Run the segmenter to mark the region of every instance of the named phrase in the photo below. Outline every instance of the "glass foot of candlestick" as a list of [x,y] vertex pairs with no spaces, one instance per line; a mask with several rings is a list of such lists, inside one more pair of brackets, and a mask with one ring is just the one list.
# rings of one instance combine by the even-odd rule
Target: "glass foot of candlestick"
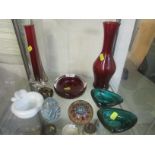
[[48,97],[52,97],[53,95],[53,90],[50,85],[50,84],[44,82],[32,81],[30,82],[31,88],[31,90],[38,92],[41,94],[42,94],[42,95],[44,98],[45,99]]

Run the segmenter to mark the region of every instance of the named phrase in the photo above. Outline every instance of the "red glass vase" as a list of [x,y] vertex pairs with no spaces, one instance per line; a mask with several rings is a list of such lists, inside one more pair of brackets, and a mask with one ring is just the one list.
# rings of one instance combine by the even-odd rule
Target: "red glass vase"
[[41,61],[38,48],[37,43],[35,31],[34,25],[25,25],[24,27],[26,35],[28,46],[28,51],[30,55],[31,63],[32,67],[35,80],[39,82],[43,81],[47,81],[47,76],[45,74]]
[[94,82],[93,84],[95,88],[104,88],[108,89],[109,85],[109,82],[116,69],[116,67],[112,54],[112,50],[114,39],[118,30],[120,24],[118,23],[120,22],[105,22],[103,23],[104,35],[104,41],[102,50],[100,54],[97,58],[93,65],[94,78]]

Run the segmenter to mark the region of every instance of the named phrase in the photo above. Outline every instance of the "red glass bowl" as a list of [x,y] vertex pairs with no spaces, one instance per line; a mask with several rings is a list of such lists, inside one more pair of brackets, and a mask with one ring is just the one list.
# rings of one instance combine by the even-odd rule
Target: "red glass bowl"
[[78,97],[83,94],[85,90],[87,85],[86,82],[85,82],[78,76],[74,74],[67,74],[65,75],[64,75],[56,79],[54,84],[54,88],[57,94],[62,97],[66,98],[71,99]]
[[87,124],[88,123],[92,120],[93,114],[93,109],[91,105],[87,102],[83,100],[78,100],[74,102],[69,106],[68,113],[70,120],[76,124],[81,125]]

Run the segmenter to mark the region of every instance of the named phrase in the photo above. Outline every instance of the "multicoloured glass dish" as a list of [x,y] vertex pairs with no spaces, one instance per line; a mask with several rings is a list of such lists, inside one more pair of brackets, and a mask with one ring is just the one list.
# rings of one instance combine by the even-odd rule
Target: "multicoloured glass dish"
[[70,120],[76,124],[81,125],[82,125],[86,124],[90,122],[93,116],[93,109],[91,105],[87,102],[83,100],[78,100],[74,102],[69,106],[68,113]]

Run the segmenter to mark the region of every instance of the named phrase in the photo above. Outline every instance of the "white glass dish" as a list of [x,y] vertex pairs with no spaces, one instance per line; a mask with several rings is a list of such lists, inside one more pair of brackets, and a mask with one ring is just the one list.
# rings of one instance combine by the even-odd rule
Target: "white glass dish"
[[15,100],[11,106],[11,109],[12,113],[16,115],[16,116],[20,118],[25,119],[31,118],[35,116],[41,108],[44,100],[42,95],[36,92],[26,92],[28,93],[24,93],[24,94],[21,98],[15,99]]

